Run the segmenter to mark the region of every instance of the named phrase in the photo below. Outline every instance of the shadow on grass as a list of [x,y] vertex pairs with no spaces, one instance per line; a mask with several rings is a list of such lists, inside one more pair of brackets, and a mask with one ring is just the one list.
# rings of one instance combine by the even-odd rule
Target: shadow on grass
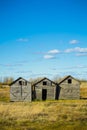
[[42,122],[44,121],[40,122],[42,121],[38,122],[31,122],[27,120],[28,121],[16,121],[12,120],[14,121],[10,120],[7,120],[3,119],[5,120],[0,120],[0,130],[86,130],[87,128],[87,122],[85,121],[86,122],[82,121],[84,122],[79,121],[75,122],[56,122],[58,121],[54,122]]

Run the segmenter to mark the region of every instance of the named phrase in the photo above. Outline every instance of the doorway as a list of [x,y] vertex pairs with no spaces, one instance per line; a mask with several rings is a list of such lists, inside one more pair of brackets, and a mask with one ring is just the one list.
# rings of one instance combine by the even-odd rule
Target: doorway
[[47,89],[42,89],[42,100],[46,100],[47,98]]

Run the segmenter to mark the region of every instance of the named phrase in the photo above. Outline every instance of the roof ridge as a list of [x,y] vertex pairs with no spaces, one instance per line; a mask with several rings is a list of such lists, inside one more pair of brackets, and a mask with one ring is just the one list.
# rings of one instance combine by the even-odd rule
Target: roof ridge
[[19,80],[22,79],[28,82],[28,83],[32,83],[27,80],[21,77],[20,77],[18,78],[11,83],[10,86]]

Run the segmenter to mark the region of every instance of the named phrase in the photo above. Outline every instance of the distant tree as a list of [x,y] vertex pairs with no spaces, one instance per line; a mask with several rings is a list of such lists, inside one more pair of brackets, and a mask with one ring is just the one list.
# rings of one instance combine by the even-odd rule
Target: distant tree
[[36,78],[31,78],[30,77],[29,82],[31,82],[31,84],[33,84],[39,81],[43,78],[45,77],[38,77]]
[[13,77],[4,77],[3,79],[3,83],[7,84],[11,84],[9,83],[13,82],[14,78],[13,80]]
[[59,83],[62,79],[62,77],[58,76],[54,76],[53,81],[57,83]]
[[0,77],[0,85],[2,82],[2,77]]

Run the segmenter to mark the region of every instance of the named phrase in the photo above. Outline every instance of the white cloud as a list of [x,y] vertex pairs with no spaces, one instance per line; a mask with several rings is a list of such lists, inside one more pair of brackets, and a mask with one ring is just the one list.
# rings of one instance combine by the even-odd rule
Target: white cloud
[[67,53],[76,52],[83,53],[87,53],[87,48],[84,48],[76,47],[74,48],[67,49],[63,52]]
[[67,49],[63,52],[67,53],[70,53],[74,51],[74,49],[70,48],[68,49]]
[[28,42],[30,40],[26,38],[20,38],[15,41],[22,42]]
[[45,59],[55,59],[56,58],[55,55],[59,53],[60,53],[60,51],[56,49],[52,49],[54,50],[49,50],[49,51],[45,53],[44,58]]
[[77,40],[72,40],[68,43],[72,44],[76,44],[80,42]]
[[51,50],[46,53],[42,53],[45,54],[44,57],[44,59],[52,59],[57,58],[55,56],[56,54],[60,54],[61,52],[66,53],[75,53],[77,57],[78,56],[87,56],[87,48],[76,47],[74,48],[69,48],[63,51],[61,50],[56,50],[58,49]]
[[56,56],[50,55],[44,55],[44,59],[54,59],[55,57]]
[[75,67],[80,68],[84,68],[84,66],[82,65],[78,65]]
[[87,56],[87,53],[79,53],[75,56]]
[[60,53],[60,51],[56,49],[48,51],[48,54],[56,54]]
[[85,53],[87,52],[87,48],[83,48],[77,47],[75,49],[76,52]]

